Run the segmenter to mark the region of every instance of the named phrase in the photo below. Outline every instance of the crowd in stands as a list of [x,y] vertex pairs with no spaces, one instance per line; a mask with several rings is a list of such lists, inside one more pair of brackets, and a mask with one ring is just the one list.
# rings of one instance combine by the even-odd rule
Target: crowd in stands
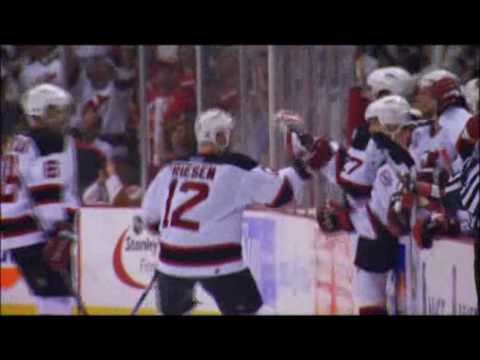
[[[39,45],[1,45],[1,121],[15,122],[18,132],[25,131],[26,125],[21,109],[22,94],[33,85],[48,82],[61,86],[71,93],[75,101],[75,109],[69,129],[76,142],[78,166],[78,189],[80,197],[85,205],[107,204],[117,206],[137,205],[141,202],[139,134],[140,123],[138,47],[129,45],[103,45],[61,46]],[[145,46],[147,75],[146,94],[147,123],[149,136],[148,179],[152,178],[165,162],[195,151],[193,124],[196,114],[196,58],[195,47],[190,45]],[[240,115],[240,79],[238,46],[209,46],[203,54],[202,87],[205,108],[215,106],[231,112],[237,119]],[[376,46],[358,46],[358,53],[356,74],[359,85],[374,68],[391,65],[402,66],[413,74],[420,74],[433,66],[432,46]],[[478,64],[474,63],[476,47],[465,46],[444,46],[437,65],[455,72],[463,81],[478,76]],[[267,78],[264,74],[244,75],[258,83],[256,101],[262,115],[267,109]],[[265,153],[268,149],[268,122],[259,122],[261,126],[255,130],[255,141],[265,143],[260,152]],[[253,67],[253,72],[261,72],[261,67]]]

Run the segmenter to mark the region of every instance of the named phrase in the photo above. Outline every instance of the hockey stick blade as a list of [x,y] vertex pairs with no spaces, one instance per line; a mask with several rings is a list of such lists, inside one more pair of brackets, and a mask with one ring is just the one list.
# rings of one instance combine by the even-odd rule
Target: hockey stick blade
[[61,271],[61,275],[65,284],[74,298],[78,308],[80,315],[88,315],[88,313],[82,299],[78,293],[74,290],[69,280],[69,274],[65,271]]

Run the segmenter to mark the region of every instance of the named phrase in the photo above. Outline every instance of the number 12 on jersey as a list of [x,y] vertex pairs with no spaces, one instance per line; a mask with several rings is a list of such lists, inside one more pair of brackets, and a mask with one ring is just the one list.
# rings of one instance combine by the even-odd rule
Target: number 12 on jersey
[[[193,231],[198,231],[200,226],[199,222],[187,219],[182,216],[197,205],[207,199],[209,194],[209,188],[208,184],[199,182],[189,181],[184,182],[179,188],[179,192],[184,192],[194,191],[195,195],[186,201],[179,205],[172,211],[171,210],[172,201],[178,184],[178,179],[174,179],[170,184],[163,221],[163,228],[167,228],[169,226],[181,228]],[[170,211],[171,213],[171,219],[170,216]]]

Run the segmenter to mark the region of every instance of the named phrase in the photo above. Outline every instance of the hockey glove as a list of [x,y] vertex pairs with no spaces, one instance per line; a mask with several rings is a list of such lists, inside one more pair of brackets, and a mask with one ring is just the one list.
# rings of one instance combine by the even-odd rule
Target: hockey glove
[[416,243],[419,248],[424,249],[430,249],[433,244],[433,238],[440,233],[445,229],[445,220],[443,215],[439,213],[434,213],[426,219],[417,220],[417,221],[413,228],[413,236]]
[[316,138],[313,143],[312,149],[309,153],[306,159],[306,164],[307,162],[308,167],[314,171],[318,171],[333,157],[334,153],[332,147],[327,139],[323,138]]
[[343,230],[350,232],[355,230],[349,216],[350,210],[341,206],[341,205],[335,202],[331,201],[321,208],[317,209],[317,220],[320,227],[325,233],[330,233]]
[[443,112],[446,107],[459,101],[461,96],[461,92],[459,84],[455,79],[449,78],[444,78],[432,84],[432,93],[434,97],[437,101],[438,111],[439,114]]

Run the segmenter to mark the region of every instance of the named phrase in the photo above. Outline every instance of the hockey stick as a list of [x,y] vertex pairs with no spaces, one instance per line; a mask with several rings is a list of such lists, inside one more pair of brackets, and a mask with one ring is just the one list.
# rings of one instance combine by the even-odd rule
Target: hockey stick
[[60,273],[64,282],[65,285],[74,298],[78,308],[80,314],[83,315],[89,315],[88,313],[81,297],[74,289],[71,283],[69,273],[65,270],[61,270]]
[[[70,258],[72,262],[70,268],[72,273],[69,273],[65,268],[59,271],[65,285],[74,298],[79,311],[80,315],[89,315],[86,309],[86,307],[79,293],[75,291],[73,283],[73,273],[74,275],[73,269],[75,266],[73,262],[75,258],[74,254],[72,254],[73,250],[73,245],[77,243],[77,239],[75,235],[76,231],[74,233],[62,232],[62,235],[67,239],[63,241],[70,241]],[[76,223],[76,220],[73,222]]]
[[133,309],[132,310],[131,315],[136,315],[136,314],[143,303],[147,295],[148,295],[156,281],[158,276],[158,272],[156,270],[149,284],[140,297],[137,301]]

